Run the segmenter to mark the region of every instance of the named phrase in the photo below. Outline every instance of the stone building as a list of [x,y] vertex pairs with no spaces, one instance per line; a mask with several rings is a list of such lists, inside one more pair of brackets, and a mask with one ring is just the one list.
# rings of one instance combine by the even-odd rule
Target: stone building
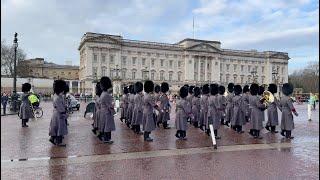
[[35,59],[30,59],[22,61],[19,62],[19,66],[23,68],[21,71],[20,75],[24,77],[45,78],[59,79],[74,80],[78,80],[79,78],[79,66],[65,65],[59,65],[54,63],[48,62],[47,62],[42,58],[33,58]]
[[79,74],[81,92],[92,92],[95,81],[102,76],[108,76],[112,78],[114,86],[113,92],[117,94],[121,92],[122,86],[138,81],[149,79],[157,83],[165,81],[171,85],[170,89],[175,92],[184,84],[201,85],[205,83],[217,83],[226,85],[230,82],[243,85],[257,82],[260,84],[268,84],[272,82],[279,84],[288,82],[288,53],[282,52],[267,51],[259,52],[255,50],[250,51],[226,49],[221,48],[221,42],[215,41],[192,39],[185,39],[177,43],[172,44],[132,40],[125,39],[121,36],[102,34],[88,32],[83,35],[78,49],[80,53],[80,69]]

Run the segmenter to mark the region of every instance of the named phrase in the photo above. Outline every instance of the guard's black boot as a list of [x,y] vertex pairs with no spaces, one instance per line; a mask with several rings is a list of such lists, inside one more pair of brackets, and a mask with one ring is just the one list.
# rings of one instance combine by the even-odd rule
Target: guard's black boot
[[56,145],[55,139],[57,138],[55,136],[51,136],[49,140],[53,145]]
[[260,135],[260,130],[254,130],[256,131],[256,135],[255,138],[259,139],[263,139],[262,138]]
[[106,132],[105,135],[105,139],[104,143],[112,144],[113,142],[111,139],[111,132]]
[[225,125],[229,127],[230,127],[229,123],[231,122],[227,121],[226,121]]
[[175,135],[179,140],[180,138],[180,130],[177,130],[176,134]]
[[200,129],[203,131],[204,131],[203,126],[204,125],[200,125]]
[[22,121],[22,127],[25,127],[24,120],[23,118]]
[[99,132],[98,136],[97,136],[100,141],[103,141],[103,133]]
[[170,129],[170,127],[168,125],[167,121],[164,121],[163,124],[164,129]]
[[144,140],[149,142],[153,141],[153,139],[149,137],[150,132],[145,132],[145,139]]
[[278,133],[278,131],[276,131],[276,126],[271,126],[271,132],[274,133]]
[[157,122],[157,127],[160,127],[161,122]]
[[242,126],[239,125],[238,128],[237,132],[240,134],[244,133],[244,131],[242,131]]
[[67,145],[63,143],[62,142],[62,136],[57,136],[57,146],[65,147]]
[[286,138],[289,139],[293,139],[295,137],[291,136],[291,132],[292,131],[288,130],[286,132]]
[[265,128],[266,129],[269,131],[270,131],[270,126],[268,125],[266,125]]
[[214,130],[215,138],[217,139],[221,139],[220,135],[219,137],[218,134],[218,130],[216,129]]
[[282,129],[280,134],[285,137],[285,130]]
[[206,129],[206,133],[209,137],[210,135],[210,129]]
[[196,121],[194,122],[193,123],[194,127],[197,128],[198,128],[198,122]]
[[224,120],[222,117],[221,121],[221,125],[225,125]]
[[96,133],[96,128],[93,128],[92,131],[96,136],[97,131]]
[[181,131],[181,134],[182,140],[186,140],[187,139],[186,136],[186,131]]
[[252,136],[254,136],[254,130],[252,129],[250,129],[249,134]]
[[142,133],[140,127],[140,125],[137,125],[136,128],[136,133],[139,135],[143,134]]

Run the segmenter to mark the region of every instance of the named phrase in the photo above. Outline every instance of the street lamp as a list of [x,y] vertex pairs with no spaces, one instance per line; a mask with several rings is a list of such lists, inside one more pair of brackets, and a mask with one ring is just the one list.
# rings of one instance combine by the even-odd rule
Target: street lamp
[[253,82],[254,83],[256,83],[256,75],[257,71],[255,70],[254,70],[250,72],[252,74]]
[[13,106],[13,111],[16,112],[17,112],[17,96],[16,91],[17,93],[16,86],[16,82],[17,78],[16,67],[17,63],[16,61],[16,57],[18,45],[18,41],[17,36],[18,35],[15,31],[13,44],[14,48],[14,70],[13,79],[14,77],[13,84],[13,94],[12,98]]

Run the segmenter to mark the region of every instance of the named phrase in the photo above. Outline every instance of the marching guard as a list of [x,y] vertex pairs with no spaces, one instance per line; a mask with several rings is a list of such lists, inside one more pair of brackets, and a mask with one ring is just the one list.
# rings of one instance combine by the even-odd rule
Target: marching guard
[[242,110],[242,104],[243,106],[242,100],[243,100],[241,96],[242,91],[242,87],[239,85],[235,85],[234,87],[234,91],[235,95],[232,99],[233,111],[233,117],[231,123],[233,129],[240,134],[244,132],[243,130],[242,132],[242,127],[246,122],[244,113]]
[[[155,103],[160,102],[160,93],[161,89],[160,85],[155,85],[154,92],[154,97]],[[155,108],[153,114],[156,124],[157,122],[157,126],[160,127],[161,121],[161,117],[159,111],[158,112]]]
[[200,129],[204,131],[203,126],[205,126],[205,121],[207,120],[208,110],[209,107],[208,106],[209,93],[210,89],[208,84],[206,84],[202,86],[202,97],[200,99]]
[[[189,86],[188,91],[189,94],[188,95],[186,98],[186,99],[191,106],[192,109],[192,100],[194,96],[193,93],[194,95],[194,86]],[[191,124],[192,123],[191,118],[188,118],[188,120],[190,123]]]
[[64,98],[64,94],[66,89],[66,82],[62,80],[55,80],[53,84],[53,89],[54,93],[53,100],[53,107],[54,107],[52,116],[49,129],[49,134],[50,138],[49,140],[52,144],[60,146],[65,146],[67,145],[62,143],[63,136],[67,135],[68,131],[66,121],[66,106]]
[[31,90],[31,84],[27,83],[23,83],[25,84],[22,84],[22,91],[23,93],[21,98],[22,102],[20,106],[19,113],[20,118],[22,121],[22,127],[28,127],[27,123],[30,118],[34,118],[33,113],[31,108],[31,104],[28,98],[30,90]]
[[207,117],[208,116],[206,124],[206,132],[209,137],[211,133],[209,125],[212,124],[214,130],[214,134],[216,139],[220,139],[221,137],[217,135],[218,133],[218,129],[220,128],[221,124],[221,120],[218,114],[219,114],[218,109],[218,100],[217,96],[219,88],[219,85],[217,84],[211,84],[210,87],[210,94],[208,101],[209,108]]
[[242,101],[242,107],[241,107],[244,114],[244,115],[246,122],[249,122],[250,114],[249,98],[250,94],[249,90],[249,86],[247,85],[246,84],[243,88]]
[[[273,102],[268,105],[267,112],[268,119],[265,128],[273,133],[278,133],[278,131],[276,131],[276,126],[279,124],[278,119],[278,112],[279,102],[277,98],[275,96],[274,98],[274,102]],[[268,89],[268,91],[272,93],[274,95],[276,92],[277,94],[277,85],[275,84],[269,84]]]
[[219,92],[217,99],[218,97],[218,113],[219,111],[218,115],[221,121],[221,125],[227,125],[224,120],[225,116],[226,102],[226,97],[224,95],[225,91],[225,87],[221,85],[220,85],[218,90],[218,94]]
[[134,107],[133,111],[132,120],[133,131],[137,134],[142,134],[141,130],[140,129],[140,125],[142,124],[143,110],[143,84],[140,82],[136,82],[134,85],[134,89],[136,93],[134,97]]
[[116,113],[114,107],[114,103],[113,98],[109,92],[112,87],[112,83],[109,77],[103,76],[100,80],[100,85],[103,92],[102,93],[100,97],[100,103],[101,105],[99,118],[100,120],[100,131],[102,135],[102,139],[104,143],[108,143],[110,144],[114,142],[111,139],[111,132],[116,130],[115,129],[114,114]]
[[226,118],[225,120],[226,122],[227,127],[230,122],[231,122],[233,113],[232,100],[232,99],[234,95],[233,93],[234,89],[234,85],[233,83],[229,83],[227,88],[228,90],[228,95],[226,97],[227,104],[226,107]]
[[[101,103],[100,102],[100,97],[102,93],[101,87],[100,86],[100,82],[98,82],[96,83],[95,92],[96,95],[95,100],[95,106],[93,114],[93,127],[92,132],[96,135],[98,133],[97,131],[99,130],[100,120],[99,116],[100,116]],[[99,132],[99,134],[99,136],[98,136],[101,141],[101,136]]]
[[201,91],[199,87],[195,87],[194,90],[194,95],[192,99],[192,104],[191,109],[192,107],[193,118],[191,120],[192,122],[194,127],[197,128],[198,128],[200,119],[200,111],[201,107],[200,102],[200,97]]
[[187,121],[188,118],[191,118],[192,114],[191,105],[186,98],[188,95],[188,89],[186,86],[182,86],[184,87],[181,87],[179,93],[180,95],[180,99],[177,101],[176,106],[176,113],[175,124],[177,131],[175,136],[180,139],[185,140],[186,140],[186,132],[188,128]]
[[127,114],[127,118],[126,123],[127,127],[131,128],[130,127],[132,121],[132,117],[134,106],[134,98],[135,94],[134,89],[134,85],[130,85],[129,88],[129,94],[130,92],[128,100],[129,101],[128,105]]
[[293,101],[290,97],[293,91],[293,87],[291,84],[287,83],[284,83],[282,89],[282,93],[285,95],[281,98],[280,103],[280,110],[282,111],[281,118],[281,135],[286,137],[288,139],[292,139],[295,137],[291,136],[291,132],[294,128],[294,124],[292,112],[295,116],[298,116],[298,114],[293,105]]
[[170,120],[170,104],[168,96],[166,93],[169,91],[169,84],[165,82],[164,82],[162,83],[161,84],[161,90],[160,103],[161,101],[160,108],[160,114],[161,122],[163,126],[164,129],[170,129],[170,127],[168,125],[168,120]]
[[121,98],[121,104],[120,102],[121,111],[120,116],[120,120],[122,123],[124,119],[126,122],[127,116],[127,112],[129,101],[129,92],[128,87],[124,87],[123,90],[123,94]]

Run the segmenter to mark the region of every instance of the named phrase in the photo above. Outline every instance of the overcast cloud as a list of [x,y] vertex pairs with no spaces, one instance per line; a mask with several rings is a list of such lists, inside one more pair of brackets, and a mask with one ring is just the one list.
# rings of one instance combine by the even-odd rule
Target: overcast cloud
[[302,67],[309,61],[319,60],[318,46],[319,42],[319,3],[315,0],[237,0],[233,1],[227,0],[204,0],[196,1],[174,0],[160,0],[152,1],[144,0],[122,1],[90,0],[55,0],[1,0],[1,38],[5,39],[7,43],[12,43],[14,32],[18,32],[19,46],[26,51],[28,58],[43,57],[47,60],[64,65],[66,60],[72,60],[74,64],[79,64],[79,53],[77,49],[82,35],[86,32],[92,32],[121,35],[127,39],[145,40],[174,43],[186,38],[192,38],[192,19],[195,18],[195,38],[221,41],[223,48],[268,50],[288,52],[290,57],[289,64],[289,72]]

